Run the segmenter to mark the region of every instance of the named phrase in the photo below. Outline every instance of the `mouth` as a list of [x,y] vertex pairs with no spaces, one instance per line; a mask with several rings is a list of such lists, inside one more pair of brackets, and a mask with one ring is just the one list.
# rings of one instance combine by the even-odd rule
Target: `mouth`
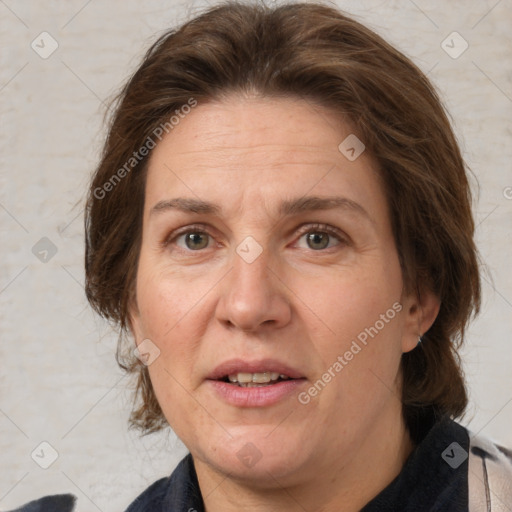
[[303,379],[304,375],[298,370],[282,362],[272,359],[266,359],[255,361],[249,361],[238,358],[226,361],[217,366],[207,377],[208,380],[215,380],[224,382],[243,387],[252,387],[272,385],[284,380],[297,379]]
[[276,360],[270,359],[255,361],[249,361],[241,359],[233,359],[220,364],[205,380],[216,396],[231,405],[238,407],[262,407],[276,404],[282,400],[288,399],[298,392],[308,381],[300,371],[286,364]]
[[259,372],[255,373],[241,372],[229,374],[217,380],[241,387],[265,387],[273,385],[283,381],[289,380],[292,378],[284,374],[280,374],[276,372],[265,371],[267,372]]

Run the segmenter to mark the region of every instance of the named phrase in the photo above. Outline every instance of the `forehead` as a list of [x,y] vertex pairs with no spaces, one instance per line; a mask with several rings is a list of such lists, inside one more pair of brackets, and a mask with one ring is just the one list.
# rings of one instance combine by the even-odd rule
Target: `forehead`
[[171,192],[192,197],[209,197],[225,204],[236,197],[260,196],[269,201],[275,196],[289,193],[293,196],[303,195],[314,188],[315,194],[332,194],[334,188],[342,189],[360,200],[380,192],[376,162],[364,153],[352,162],[339,151],[339,146],[353,131],[351,126],[334,113],[305,100],[234,97],[223,101],[199,104],[188,114],[158,143],[151,156],[146,186],[147,207],[168,197]]
[[[309,101],[289,98],[246,98],[235,96],[228,99],[198,105],[182,118],[179,122],[164,138],[154,151],[155,156],[169,148],[179,155],[191,154],[196,158],[207,157],[209,153],[227,153],[238,150],[242,155],[244,150],[256,152],[260,149],[262,154],[269,148],[285,151],[293,148],[294,152],[300,151],[299,160],[304,159],[305,155],[328,151],[335,155],[343,133],[351,131],[348,125],[332,112]],[[288,157],[293,159],[293,152]]]

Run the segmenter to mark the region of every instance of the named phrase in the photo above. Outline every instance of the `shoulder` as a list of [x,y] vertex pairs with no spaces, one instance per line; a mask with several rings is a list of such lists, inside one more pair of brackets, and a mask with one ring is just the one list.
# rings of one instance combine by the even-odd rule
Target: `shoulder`
[[509,511],[512,504],[512,451],[499,445],[489,438],[468,432],[470,438],[469,451],[468,482],[470,505],[470,512],[475,512],[491,510],[495,512]]
[[19,508],[18,508],[10,512],[46,512],[50,510],[53,512],[72,512],[74,509],[76,497],[70,494],[64,494],[58,495],[47,496],[28,503]]
[[192,457],[190,453],[180,461],[180,462],[169,477],[163,478],[157,481],[144,491],[128,508],[125,512],[163,512],[169,510],[176,512],[195,510],[197,512],[204,512],[203,502]]
[[134,500],[125,512],[144,512],[150,510],[155,512],[160,509],[155,507],[162,507],[169,484],[169,477],[165,477],[155,482]]

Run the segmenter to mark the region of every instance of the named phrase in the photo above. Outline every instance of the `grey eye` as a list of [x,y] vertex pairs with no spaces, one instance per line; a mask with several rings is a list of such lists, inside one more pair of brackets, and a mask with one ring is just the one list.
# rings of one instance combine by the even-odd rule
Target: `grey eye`
[[312,249],[325,249],[329,245],[329,241],[330,235],[327,233],[322,232],[311,232],[306,234],[306,238],[308,246]]
[[197,232],[190,232],[183,235],[185,238],[185,244],[188,249],[193,250],[198,250],[203,249],[207,247],[209,242],[209,235],[205,233]]

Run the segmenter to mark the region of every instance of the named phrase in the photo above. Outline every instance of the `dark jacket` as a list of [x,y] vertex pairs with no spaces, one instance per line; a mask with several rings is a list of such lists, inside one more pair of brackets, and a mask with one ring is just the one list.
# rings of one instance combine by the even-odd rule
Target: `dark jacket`
[[[482,437],[476,436],[452,420],[446,418],[434,424],[408,458],[400,474],[384,489],[363,508],[361,512],[469,512],[512,512],[512,453]],[[125,512],[205,512],[192,457],[189,453],[179,464],[170,476],[158,480],[142,493],[128,508]],[[38,512],[42,511],[69,512],[73,510],[73,502],[63,503],[62,496],[44,498],[20,508],[15,512]]]

